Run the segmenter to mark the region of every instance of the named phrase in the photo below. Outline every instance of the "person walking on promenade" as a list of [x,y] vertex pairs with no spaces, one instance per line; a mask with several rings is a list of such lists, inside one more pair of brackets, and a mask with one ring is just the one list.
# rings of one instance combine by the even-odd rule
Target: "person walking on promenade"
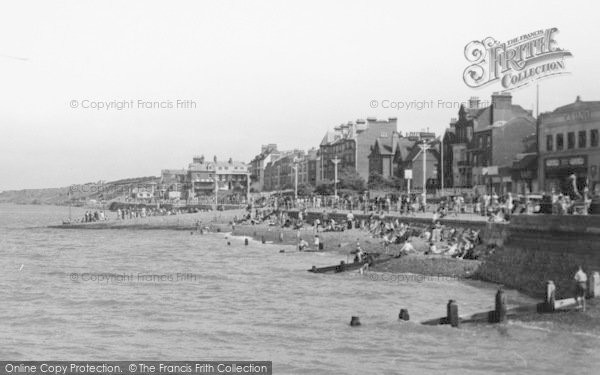
[[576,285],[576,301],[579,307],[581,307],[584,312],[586,307],[586,302],[585,298],[586,298],[587,275],[583,271],[581,266],[579,266],[577,271],[574,276],[574,278]]

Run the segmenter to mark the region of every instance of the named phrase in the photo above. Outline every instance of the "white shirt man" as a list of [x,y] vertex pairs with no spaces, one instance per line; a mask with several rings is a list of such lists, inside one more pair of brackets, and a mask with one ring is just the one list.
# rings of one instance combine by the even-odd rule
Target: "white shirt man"
[[410,241],[406,241],[400,250],[400,254],[407,254],[415,252],[415,248],[413,246]]

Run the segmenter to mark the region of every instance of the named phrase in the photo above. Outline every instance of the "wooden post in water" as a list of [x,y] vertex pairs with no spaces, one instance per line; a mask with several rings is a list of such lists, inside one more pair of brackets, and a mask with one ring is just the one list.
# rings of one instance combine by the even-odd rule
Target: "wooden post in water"
[[555,297],[556,287],[552,280],[548,280],[546,285],[545,304],[545,312],[553,312],[555,309]]
[[494,322],[497,323],[505,322],[506,320],[507,307],[506,306],[506,297],[502,288],[500,288],[497,292],[495,300],[495,311],[494,318],[495,316]]
[[596,271],[595,271],[588,280],[588,296],[589,298],[593,298],[600,297],[600,274]]
[[399,319],[405,321],[409,321],[409,314],[407,309],[401,309],[399,313]]
[[458,307],[455,300],[449,300],[448,304],[447,305],[447,323],[451,325],[453,327],[458,328],[460,323],[459,321],[458,308]]

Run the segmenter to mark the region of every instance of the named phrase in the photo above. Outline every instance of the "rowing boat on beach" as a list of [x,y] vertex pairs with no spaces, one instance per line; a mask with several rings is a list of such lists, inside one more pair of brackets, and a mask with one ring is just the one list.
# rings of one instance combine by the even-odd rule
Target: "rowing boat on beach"
[[[322,267],[316,267],[314,266],[310,269],[306,271],[316,273],[338,273],[348,271],[357,270],[370,262],[366,260],[359,262],[346,263],[342,261],[337,265]],[[392,259],[392,257],[379,257],[379,254],[373,254],[375,258],[371,263],[371,265],[379,264],[384,263]]]

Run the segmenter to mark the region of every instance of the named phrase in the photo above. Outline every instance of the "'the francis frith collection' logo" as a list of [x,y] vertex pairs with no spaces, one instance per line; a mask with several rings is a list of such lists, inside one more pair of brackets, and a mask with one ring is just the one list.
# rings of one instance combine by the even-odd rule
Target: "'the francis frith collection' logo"
[[467,67],[463,74],[464,82],[470,87],[477,88],[499,82],[504,90],[512,90],[526,85],[545,77],[567,73],[564,58],[573,56],[570,51],[559,48],[555,39],[558,29],[553,27],[545,30],[539,30],[521,36],[502,43],[491,37],[486,38],[480,41],[473,41],[466,45],[464,52],[466,59],[472,64]]

